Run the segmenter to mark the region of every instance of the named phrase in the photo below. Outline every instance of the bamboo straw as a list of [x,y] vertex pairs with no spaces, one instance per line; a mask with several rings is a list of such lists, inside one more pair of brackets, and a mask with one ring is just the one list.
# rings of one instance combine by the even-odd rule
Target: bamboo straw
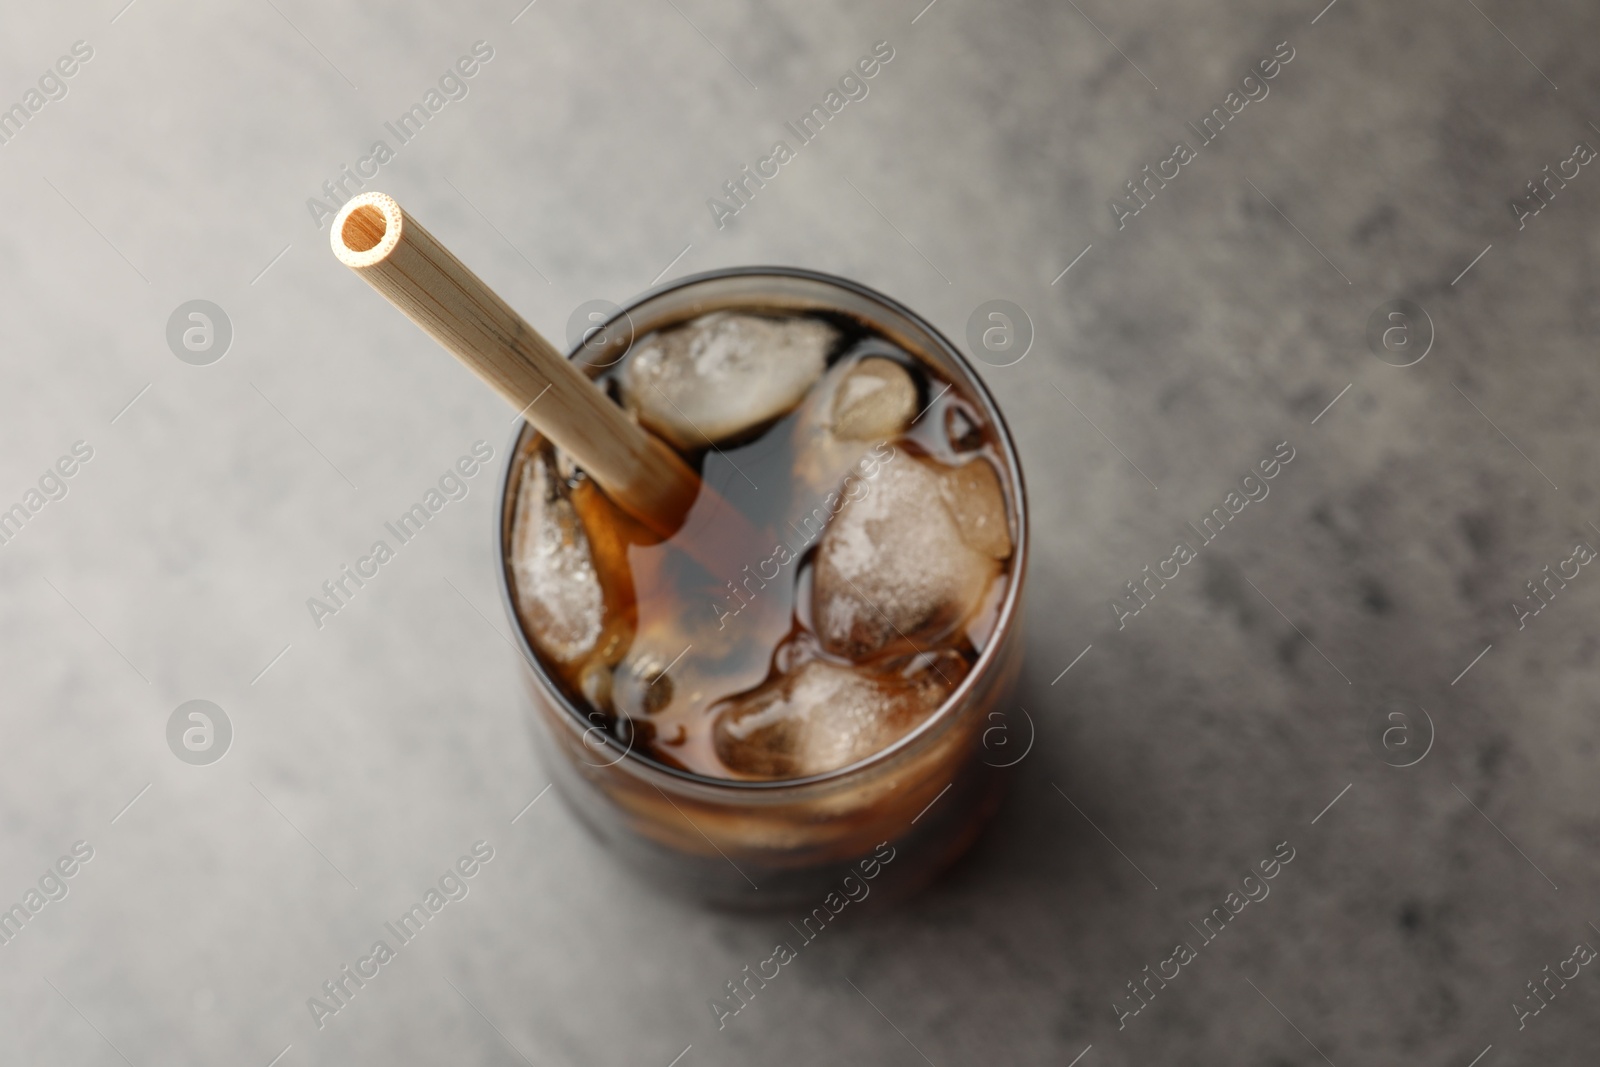
[[662,536],[670,536],[681,524],[701,487],[697,475],[666,445],[643,429],[387,194],[366,191],[347,201],[333,221],[331,243],[335,256],[503,396],[545,436],[574,459],[616,504]]

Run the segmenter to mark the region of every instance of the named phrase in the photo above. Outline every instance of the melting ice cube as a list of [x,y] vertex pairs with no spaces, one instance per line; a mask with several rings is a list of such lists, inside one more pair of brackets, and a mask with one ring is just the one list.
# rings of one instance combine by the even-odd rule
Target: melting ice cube
[[836,365],[807,397],[795,422],[795,497],[797,514],[803,514],[822,503],[827,493],[837,490],[862,454],[864,444],[886,441],[902,433],[916,414],[917,389],[911,375],[896,362],[879,356]]
[[735,773],[762,778],[790,778],[823,773],[854,763],[890,745],[920,723],[938,705],[963,675],[965,663],[953,654],[945,654],[939,664],[931,663],[908,673],[883,675],[812,659],[790,674],[715,705],[714,743],[720,760]]
[[858,495],[849,496],[823,535],[814,569],[812,618],[824,648],[861,661],[895,649],[920,648],[951,633],[976,610],[1012,548],[1004,500],[996,473],[981,456],[951,471],[900,448],[870,479],[861,479]]
[[823,373],[826,357],[837,338],[837,330],[821,320],[797,317],[781,319],[716,311],[683,325],[646,336],[624,368],[621,381],[625,404],[644,425],[680,449],[690,451],[719,444],[781,416],[797,405]]
[[514,521],[511,554],[519,610],[539,651],[559,662],[572,664],[592,651],[602,631],[604,599],[588,536],[547,452],[541,451],[530,456],[522,468]]

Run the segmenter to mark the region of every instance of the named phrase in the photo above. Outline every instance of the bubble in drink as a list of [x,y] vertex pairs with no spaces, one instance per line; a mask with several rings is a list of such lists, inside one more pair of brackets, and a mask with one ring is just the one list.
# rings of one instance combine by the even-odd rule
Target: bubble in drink
[[510,559],[519,616],[537,653],[581,712],[647,759],[715,778],[781,780],[827,773],[867,759],[913,733],[954,693],[990,641],[1004,597],[1014,543],[997,437],[978,410],[914,355],[844,314],[752,310],[712,312],[640,337],[624,360],[599,372],[638,420],[679,451],[726,506],[738,512],[750,534],[729,548],[729,524],[691,512],[682,529],[664,542],[614,507],[593,482],[548,443],[533,438],[520,453]]

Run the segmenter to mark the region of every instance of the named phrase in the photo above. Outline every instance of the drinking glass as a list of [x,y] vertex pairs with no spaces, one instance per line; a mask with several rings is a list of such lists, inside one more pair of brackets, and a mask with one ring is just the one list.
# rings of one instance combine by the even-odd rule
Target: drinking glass
[[989,737],[1003,719],[1020,670],[1022,599],[1029,544],[1026,496],[1016,451],[999,409],[967,361],[930,323],[886,296],[849,280],[793,268],[745,267],[691,276],[645,293],[592,328],[568,354],[592,375],[622,359],[635,337],[721,309],[779,314],[829,311],[853,317],[900,346],[983,415],[992,437],[1015,543],[993,632],[974,665],[934,712],[900,740],[854,764],[809,777],[769,782],[713,778],[667,765],[611,735],[562,687],[531,645],[518,616],[510,552],[521,464],[541,440],[531,425],[518,424],[501,490],[498,513],[499,584],[525,669],[533,729],[556,788],[581,821],[654,887],[722,906],[756,908],[818,904],[865,864],[884,877],[872,887],[902,896],[923,886],[967,849],[999,805],[1005,772]]

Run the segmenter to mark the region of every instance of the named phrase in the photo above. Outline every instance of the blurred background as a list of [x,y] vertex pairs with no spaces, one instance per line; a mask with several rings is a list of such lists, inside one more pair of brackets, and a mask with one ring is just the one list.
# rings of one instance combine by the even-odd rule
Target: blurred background
[[[961,1064],[1572,1064],[1600,1038],[1600,923],[1595,693],[1600,586],[1577,546],[1600,546],[1595,450],[1600,98],[1596,9],[1474,0],[1151,3],[900,0],[871,6],[474,0],[453,4],[76,0],[0,14],[0,510],[0,673],[0,906],[25,909],[0,946],[0,1062],[22,1064]],[[785,263],[846,275],[906,302],[960,343],[988,300],[1020,307],[1027,355],[973,352],[1021,447],[1034,523],[1025,664],[1010,801],[975,850],[937,886],[892,912],[844,916],[721,1031],[707,1003],[788,934],[787,915],[729,916],[666,898],[615,864],[544,786],[495,583],[492,505],[512,425],[506,407],[330,256],[326,214],[359,180],[396,197],[548,336],[564,341],[575,310],[721,265]],[[490,467],[339,614],[315,625],[304,603],[479,440],[494,450]],[[460,899],[320,1028],[307,1003],[477,841],[492,852]],[[1281,445],[1294,459],[1136,618],[1110,606]],[[877,46],[893,58],[742,206],[724,190]],[[1259,862],[1294,857],[1212,944],[1195,928]],[[168,726],[188,701],[207,700],[216,733],[198,757]],[[1170,983],[1140,983],[1186,940],[1198,954]],[[419,132],[387,128],[419,102],[430,116]]]

